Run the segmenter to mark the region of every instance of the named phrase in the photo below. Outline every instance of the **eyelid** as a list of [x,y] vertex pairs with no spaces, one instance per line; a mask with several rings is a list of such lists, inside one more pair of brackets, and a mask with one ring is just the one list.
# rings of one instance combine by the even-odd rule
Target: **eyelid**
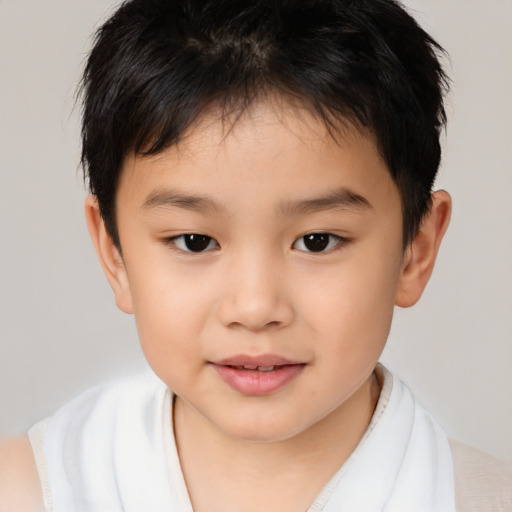
[[[318,231],[316,232],[309,232],[302,235],[293,242],[292,248],[310,254],[317,254],[319,255],[333,252],[334,251],[340,249],[349,243],[350,239],[330,232],[322,231]],[[298,248],[297,244],[301,243],[304,244],[304,238],[311,235],[327,235],[332,239],[330,240],[334,239],[334,245],[331,245],[331,240],[325,250],[317,251],[308,250],[307,248]]]
[[[204,253],[209,252],[220,247],[219,243],[212,237],[209,236],[202,233],[187,232],[165,238],[164,242],[175,250],[189,254],[196,254],[198,255]],[[192,235],[201,236],[209,239],[208,246],[204,250],[198,251],[194,251],[185,246],[184,237]],[[177,243],[178,239],[182,241],[182,243]],[[210,247],[212,243],[216,246]]]
[[[342,248],[350,242],[350,239],[337,234],[325,231],[314,231],[303,234],[292,243],[292,248],[306,253],[315,254],[326,254]],[[208,235],[201,233],[187,232],[164,238],[163,240],[165,244],[178,251],[190,254],[200,254],[221,248],[216,239]],[[325,249],[319,251],[309,250],[304,243],[304,239],[312,235],[321,235],[328,236],[330,239]],[[185,237],[194,235],[208,239],[208,244],[204,249],[195,251],[186,246]],[[305,246],[302,248],[296,246],[300,244]]]

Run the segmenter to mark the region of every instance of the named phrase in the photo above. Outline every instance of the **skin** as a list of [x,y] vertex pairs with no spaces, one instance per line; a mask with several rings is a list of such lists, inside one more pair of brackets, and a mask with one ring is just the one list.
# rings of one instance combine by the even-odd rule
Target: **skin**
[[41,487],[32,450],[27,436],[22,436],[16,438],[0,441],[0,512],[43,512],[43,503]]
[[[176,394],[174,424],[181,464],[195,512],[215,511],[306,510],[318,493],[355,448],[369,423],[381,389],[373,371],[388,336],[395,304],[407,308],[419,299],[433,268],[439,246],[449,221],[451,202],[445,191],[433,194],[433,206],[412,243],[403,251],[401,199],[371,134],[347,127],[335,141],[321,122],[304,110],[279,101],[254,104],[228,131],[212,112],[195,125],[180,143],[153,157],[127,156],[117,193],[117,217],[122,255],[107,233],[94,196],[86,201],[86,214],[91,237],[120,309],[135,316],[143,350],[154,371]],[[272,354],[302,364],[297,376],[273,392],[257,395],[243,394],[227,384],[215,369],[215,363],[239,354],[257,357]],[[212,237],[205,252],[188,253],[182,235],[191,233]],[[331,233],[326,251],[309,252],[303,237],[312,233]]]

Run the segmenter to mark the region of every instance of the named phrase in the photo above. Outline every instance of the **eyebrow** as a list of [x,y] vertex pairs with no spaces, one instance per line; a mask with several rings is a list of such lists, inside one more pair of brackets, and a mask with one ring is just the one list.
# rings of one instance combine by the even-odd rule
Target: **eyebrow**
[[311,213],[334,209],[349,210],[369,210],[374,208],[365,197],[346,188],[340,188],[340,189],[330,192],[325,195],[301,200],[291,201],[285,201],[279,208],[282,214],[289,215]]
[[[374,209],[369,201],[361,195],[346,188],[342,188],[318,197],[297,200],[285,201],[279,205],[278,210],[281,214],[289,216],[296,214],[313,213],[328,210],[335,209],[350,210],[348,209],[363,210]],[[142,208],[146,210],[158,208],[171,208],[175,207],[187,210],[195,211],[201,213],[221,212],[225,209],[212,198],[192,194],[190,195],[166,189],[152,191],[143,202]]]
[[193,194],[189,195],[164,189],[166,190],[156,190],[149,194],[143,203],[142,208],[146,210],[157,208],[164,208],[175,207],[187,210],[197,211],[201,213],[204,213],[224,210],[217,202],[210,198]]

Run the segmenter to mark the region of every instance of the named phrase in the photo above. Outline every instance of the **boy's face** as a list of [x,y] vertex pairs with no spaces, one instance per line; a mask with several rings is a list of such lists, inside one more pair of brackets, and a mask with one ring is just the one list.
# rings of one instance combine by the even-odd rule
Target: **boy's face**
[[[152,368],[178,396],[184,410],[231,436],[264,441],[282,440],[304,432],[347,407],[347,399],[367,384],[387,338],[403,266],[401,201],[398,192],[372,138],[348,128],[336,143],[320,121],[304,111],[259,103],[227,132],[212,115],[194,127],[181,143],[154,157],[127,157],[117,193],[117,219],[124,262],[120,266],[116,296],[120,308],[135,314],[142,347]],[[370,400],[363,392],[358,400]]]

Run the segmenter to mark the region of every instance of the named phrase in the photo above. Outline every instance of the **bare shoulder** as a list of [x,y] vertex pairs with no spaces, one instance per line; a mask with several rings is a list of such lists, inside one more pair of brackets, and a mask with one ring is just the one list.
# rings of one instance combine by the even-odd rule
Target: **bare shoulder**
[[455,486],[457,509],[464,512],[503,512],[512,510],[512,469],[498,459],[480,450],[456,441],[450,440],[454,468]]
[[0,440],[0,512],[11,512],[15,510],[21,512],[40,512],[44,509],[41,488],[33,452],[27,435],[15,438]]

